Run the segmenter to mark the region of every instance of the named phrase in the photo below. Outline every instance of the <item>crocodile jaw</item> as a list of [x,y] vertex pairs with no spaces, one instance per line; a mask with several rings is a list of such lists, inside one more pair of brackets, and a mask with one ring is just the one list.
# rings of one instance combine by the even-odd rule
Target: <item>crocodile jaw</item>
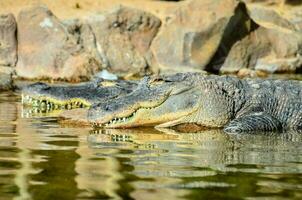
[[47,112],[54,110],[62,109],[66,109],[81,108],[90,107],[91,105],[90,103],[82,99],[78,98],[74,98],[66,100],[62,100],[60,99],[54,98],[38,95],[32,95],[22,94],[22,100],[21,100],[23,105],[38,109],[42,111]]
[[[152,126],[176,120],[185,116],[189,116],[197,109],[198,101],[198,96],[189,96],[185,91],[185,93],[168,96],[162,101],[157,101],[156,104],[154,102],[150,102],[151,104],[146,103],[138,105],[138,104],[130,106],[123,106],[116,111],[107,113],[103,111],[106,109],[106,105],[100,105],[95,107],[91,107],[88,116],[89,120],[97,127],[116,128],[126,128],[142,126]],[[110,105],[110,102],[107,103]]]

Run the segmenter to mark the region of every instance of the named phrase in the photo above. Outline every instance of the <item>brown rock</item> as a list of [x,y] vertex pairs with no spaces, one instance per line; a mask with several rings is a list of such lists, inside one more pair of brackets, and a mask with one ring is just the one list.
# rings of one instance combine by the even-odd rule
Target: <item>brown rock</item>
[[7,66],[15,66],[17,58],[17,51],[16,30],[16,22],[14,16],[11,14],[6,14],[4,15],[0,15],[0,65]]
[[100,61],[96,52],[95,39],[89,25],[83,24],[76,20],[72,20],[64,23],[54,16],[48,8],[42,6],[26,8],[20,12],[18,18],[18,40],[19,44],[18,51],[18,61],[16,71],[18,76],[31,79],[62,79],[74,81],[78,81],[84,79],[88,79],[95,73],[100,70]]
[[295,25],[296,29],[300,31],[301,33],[302,31],[302,11],[301,13],[302,7],[302,1],[300,1],[300,4],[295,6],[290,7],[290,9],[287,9],[285,13],[285,14],[287,18],[291,23]]
[[13,70],[11,67],[6,67],[0,66],[0,90],[9,90],[13,88],[13,83],[12,76],[14,71]]
[[254,68],[259,58],[263,57],[270,53],[270,48],[271,50],[270,44],[266,37],[264,35],[266,30],[262,28],[260,28],[255,31],[241,40],[237,41],[233,46],[230,51],[225,61],[220,69],[221,74],[222,73],[235,73],[239,71],[240,69],[245,68]]
[[[295,27],[295,28],[300,30],[301,32],[302,30],[302,11],[301,13],[302,7],[302,1],[300,0],[245,0],[243,1],[247,3],[247,7],[257,7],[255,6],[261,7],[261,10],[266,12],[270,12],[270,9],[282,15],[282,17],[279,22],[280,24],[284,22],[284,18],[291,22]],[[254,10],[254,15],[256,11],[258,18],[261,17],[258,12],[257,10]],[[265,13],[264,17],[270,16],[266,14]]]
[[268,74],[266,72],[262,71],[257,71],[245,68],[241,69],[240,69],[237,74],[237,76],[241,78],[248,77],[261,77],[263,78],[268,76]]
[[282,28],[292,30],[296,30],[295,25],[293,24],[288,20],[280,15],[275,9],[268,7],[256,5],[248,5],[247,7],[249,16],[254,22],[263,27],[271,29]]
[[264,4],[266,6],[272,6],[279,5],[286,1],[287,0],[242,0],[246,3],[253,3]]
[[228,55],[228,56],[220,70],[223,73],[233,73],[237,72],[242,68],[249,68],[268,72],[272,73],[277,72],[292,72],[298,70],[302,65],[302,34],[297,30],[293,24],[286,19],[281,17],[278,13],[273,10],[268,10],[267,8],[255,7],[249,7],[249,13],[251,14],[251,18],[258,24],[258,28],[243,39],[235,43]]
[[102,58],[103,63],[105,63],[109,70],[115,72],[122,74],[133,73],[145,73],[147,66],[146,58],[151,43],[157,32],[162,22],[156,17],[143,11],[122,6],[115,8],[109,12],[103,14],[95,15],[89,18],[88,21],[96,36],[98,50]]
[[278,5],[282,5],[280,6],[288,4],[289,5],[297,5],[302,4],[302,1],[300,0],[243,0],[244,2],[249,3],[258,3],[266,5],[273,5],[271,6]]
[[161,67],[175,68],[176,67],[190,67],[203,69],[207,66],[220,47],[224,52],[237,40],[247,34],[248,30],[244,25],[246,18],[244,5],[235,0],[202,0],[193,0],[184,3],[174,14],[169,21],[162,29],[158,35],[154,40],[151,47],[153,55],[153,61]]

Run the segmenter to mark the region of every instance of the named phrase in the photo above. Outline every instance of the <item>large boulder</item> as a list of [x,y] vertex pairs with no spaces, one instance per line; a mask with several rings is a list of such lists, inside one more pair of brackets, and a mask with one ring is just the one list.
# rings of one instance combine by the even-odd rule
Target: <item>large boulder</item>
[[9,67],[0,66],[0,90],[8,90],[13,89],[13,81],[12,76],[14,72],[13,68]]
[[291,6],[288,10],[287,8],[287,12],[285,12],[286,16],[289,21],[295,25],[296,29],[298,29],[301,33],[302,31],[302,11],[301,13],[302,7],[302,1],[299,2],[301,3],[294,6]]
[[153,54],[152,60],[154,64],[158,65],[161,69],[168,68],[172,69],[185,67],[186,69],[191,68],[205,69],[212,59],[217,56],[217,52],[220,51],[220,58],[224,57],[229,48],[232,46],[235,41],[247,35],[249,31],[249,27],[246,26],[248,18],[246,14],[244,5],[235,0],[192,0],[187,2],[183,2],[183,5],[171,16],[169,21],[165,24],[151,45],[152,56]]
[[254,3],[263,4],[267,6],[273,6],[277,5],[279,6],[283,6],[287,4],[290,5],[297,5],[302,4],[302,1],[300,0],[243,0],[243,2],[250,3]]
[[61,79],[73,81],[79,81],[83,79],[88,79],[95,73],[100,70],[100,60],[96,52],[95,39],[89,25],[81,23],[76,20],[72,20],[65,23],[61,22],[47,7],[41,6],[36,6],[25,9],[20,12],[17,20],[18,22],[18,61],[16,69],[17,75],[20,77],[31,79]]
[[271,6],[278,5],[282,3],[281,1],[285,2],[283,1],[285,0],[243,0],[243,2],[248,3],[252,3],[263,4],[267,6]]
[[0,15],[0,65],[7,66],[15,66],[17,59],[17,51],[16,30],[16,22],[14,16],[11,14],[2,14],[4,15]]
[[[301,13],[302,7],[302,1],[300,0],[243,0],[247,5],[248,7],[255,6],[260,6],[263,8],[267,8],[272,9],[282,15],[282,18],[284,18],[290,21],[295,27],[301,31],[302,31],[302,11]],[[266,14],[265,16],[263,15],[258,15],[258,17],[264,16],[265,17],[270,16]],[[267,9],[263,10],[266,12],[271,12]],[[284,22],[284,19],[281,19],[280,23]]]
[[279,28],[284,29],[288,29],[294,31],[296,31],[296,26],[283,16],[281,14],[277,9],[259,5],[249,4],[251,5],[247,5],[247,9],[249,17],[257,24],[263,27],[271,29],[275,29]]
[[98,50],[101,56],[103,63],[108,70],[122,75],[131,73],[134,74],[145,74],[148,66],[147,60],[150,44],[157,33],[161,24],[161,20],[149,13],[139,10],[123,6],[119,6],[103,14],[94,15],[86,19],[92,28],[96,37]]
[[257,24],[258,28],[249,35],[234,44],[228,56],[220,70],[223,73],[233,73],[238,71],[242,68],[246,68],[264,71],[272,73],[277,72],[293,72],[299,69],[302,65],[302,35],[296,27],[296,26],[286,19],[280,16],[276,11],[264,7],[252,6],[248,6],[248,12],[252,20]]

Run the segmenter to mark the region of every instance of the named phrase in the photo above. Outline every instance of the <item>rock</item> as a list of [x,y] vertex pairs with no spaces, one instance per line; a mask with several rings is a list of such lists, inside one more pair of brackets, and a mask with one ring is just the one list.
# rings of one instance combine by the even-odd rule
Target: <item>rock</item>
[[12,77],[14,70],[10,67],[8,67],[0,66],[0,90],[8,90],[13,89],[13,81]]
[[132,73],[145,74],[148,64],[146,60],[151,42],[157,33],[162,22],[156,17],[143,11],[122,6],[119,7],[115,8],[109,12],[92,16],[87,20],[96,36],[98,51],[102,58],[103,63],[108,70],[119,74],[125,74]]
[[271,5],[272,6],[277,5],[281,6],[286,4],[291,5],[297,5],[302,4],[302,1],[300,0],[243,0],[243,2],[250,3],[256,3],[263,4],[267,6],[267,5]]
[[249,32],[248,27],[245,26],[247,18],[244,5],[235,0],[202,0],[191,0],[193,1],[184,2],[174,14],[168,22],[164,25],[159,33],[152,43],[151,48],[153,56],[153,62],[161,68],[192,67],[192,68],[205,69],[217,52],[221,53],[220,57],[217,54],[215,59],[219,57],[223,58],[228,50],[235,41],[245,36]]
[[293,72],[299,69],[302,65],[302,35],[291,22],[286,19],[281,17],[278,13],[273,10],[268,10],[267,8],[255,7],[248,7],[249,13],[252,19],[257,24],[258,28],[249,35],[241,40],[236,42],[229,53],[228,56],[220,70],[223,73],[233,73],[238,72],[241,68],[246,68],[264,71],[271,73],[282,72]]
[[289,9],[287,9],[287,12],[285,12],[287,18],[291,23],[295,25],[296,29],[300,31],[301,33],[302,31],[302,11],[301,13],[302,7],[302,1],[300,1],[300,5],[294,6]]
[[242,0],[246,3],[251,3],[264,4],[266,6],[271,6],[278,5],[282,3],[282,1],[284,2],[284,0],[246,0]]
[[290,22],[290,21],[283,17],[274,9],[268,7],[256,5],[248,5],[247,7],[249,16],[254,22],[262,27],[268,28],[271,29],[281,28],[288,29],[294,31],[296,30],[295,25]]
[[7,66],[15,66],[17,59],[17,51],[16,30],[16,22],[14,16],[11,14],[2,14],[4,15],[0,15],[0,65]]
[[291,73],[301,70],[302,64],[302,56],[298,54],[296,57],[288,58],[276,58],[266,57],[258,60],[258,61],[255,67],[255,70],[260,70],[271,73]]
[[240,69],[237,74],[237,76],[241,78],[248,77],[260,77],[265,78],[269,75],[266,72],[262,71],[258,71],[245,68],[241,69]]
[[118,76],[109,72],[106,70],[102,70],[102,71],[96,74],[95,77],[96,78],[101,78],[107,80],[118,80]]
[[[295,28],[300,30],[301,32],[302,30],[302,11],[301,13],[302,7],[302,1],[300,0],[261,0],[263,1],[257,0],[244,0],[245,3],[246,1],[247,7],[257,7],[255,6],[261,7],[261,10],[266,12],[270,12],[270,9],[277,13],[281,15],[280,23],[284,23],[284,18],[291,22],[295,27]],[[262,15],[262,16],[266,17],[270,15],[265,14],[266,15]],[[258,17],[261,17],[261,15],[258,15]]]
[[254,68],[258,59],[261,57],[265,56],[269,53],[270,49],[270,44],[266,37],[264,36],[265,32],[265,29],[261,28],[260,28],[244,38],[243,39],[236,42],[231,49],[225,61],[220,69],[221,74],[222,73],[235,73],[239,71],[240,69],[245,68]]
[[18,17],[18,61],[16,71],[18,76],[29,79],[60,79],[72,81],[77,81],[89,79],[93,74],[100,70],[101,62],[96,50],[95,38],[89,25],[81,22],[77,20],[73,20],[62,22],[56,17],[52,13],[48,8],[41,6],[30,7],[21,11]]

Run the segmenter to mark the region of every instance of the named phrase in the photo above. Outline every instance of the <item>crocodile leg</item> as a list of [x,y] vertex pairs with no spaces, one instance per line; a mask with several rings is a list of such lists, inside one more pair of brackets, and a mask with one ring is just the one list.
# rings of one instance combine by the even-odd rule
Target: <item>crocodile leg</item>
[[242,116],[231,121],[229,123],[224,129],[225,132],[232,133],[236,133],[252,131],[273,131],[282,130],[282,126],[281,122],[270,115],[266,113],[262,112],[256,112],[258,113],[253,113],[248,115]]

